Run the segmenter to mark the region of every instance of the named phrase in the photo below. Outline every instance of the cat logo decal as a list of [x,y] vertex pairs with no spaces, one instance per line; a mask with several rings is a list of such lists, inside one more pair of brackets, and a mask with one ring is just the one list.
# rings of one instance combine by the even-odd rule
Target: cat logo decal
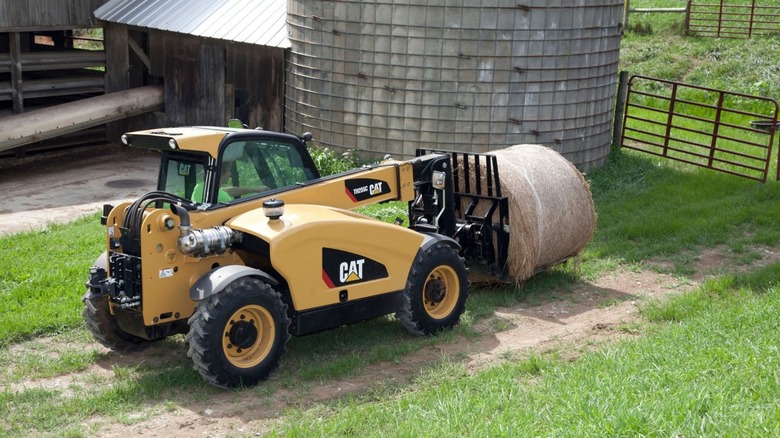
[[328,287],[334,288],[388,277],[388,273],[386,268],[383,264],[364,256],[345,251],[329,248],[323,248],[322,253],[322,278]]
[[345,180],[345,191],[348,197],[354,202],[358,202],[384,194],[390,193],[391,189],[389,185],[386,181],[368,178],[357,178]]

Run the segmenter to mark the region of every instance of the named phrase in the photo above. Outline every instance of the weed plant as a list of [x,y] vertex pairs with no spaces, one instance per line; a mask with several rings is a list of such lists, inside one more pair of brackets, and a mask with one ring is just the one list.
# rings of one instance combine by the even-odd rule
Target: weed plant
[[357,151],[353,149],[340,154],[328,148],[316,147],[309,147],[308,150],[317,168],[322,176],[327,176],[351,170],[356,168],[363,164],[360,159]]

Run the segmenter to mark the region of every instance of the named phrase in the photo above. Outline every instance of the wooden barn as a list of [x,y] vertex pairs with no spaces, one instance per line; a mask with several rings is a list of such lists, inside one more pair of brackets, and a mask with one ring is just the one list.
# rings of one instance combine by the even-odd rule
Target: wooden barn
[[281,130],[283,126],[285,51],[289,46],[286,27],[286,0],[169,0],[152,2],[143,0],[111,0],[95,10],[95,15],[104,28],[107,61],[106,90],[115,91],[153,83],[164,84],[165,114],[160,123],[168,126],[200,124],[224,125],[227,119],[238,118],[251,127],[259,126],[271,130]]
[[[101,42],[90,36],[90,29],[98,26],[92,12],[106,0],[5,0],[0,3],[0,118],[102,94],[105,90],[104,73],[105,57]],[[92,132],[82,133],[69,139],[61,139],[60,143],[73,142],[82,142],[87,138],[103,138],[102,129],[98,128]]]
[[[54,145],[82,144],[87,141],[114,141],[126,130],[162,126],[193,125],[224,125],[228,119],[237,118],[248,126],[276,130],[284,129],[284,95],[285,55],[289,45],[286,26],[286,0],[4,0],[0,7],[0,155],[40,148],[40,139],[53,138]],[[106,108],[106,101],[109,107],[104,117],[95,117],[94,107]],[[96,99],[104,99],[97,105],[87,99]]]

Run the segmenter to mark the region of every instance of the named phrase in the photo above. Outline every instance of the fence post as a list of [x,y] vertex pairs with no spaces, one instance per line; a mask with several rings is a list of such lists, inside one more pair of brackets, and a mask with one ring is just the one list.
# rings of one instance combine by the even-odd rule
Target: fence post
[[685,16],[685,20],[684,24],[685,30],[685,34],[688,35],[690,34],[690,18],[691,14],[692,0],[688,0],[687,2]]
[[757,1],[753,0],[751,6],[751,11],[749,23],[748,38],[752,37],[752,33],[754,22],[755,16],[756,2]]
[[629,18],[630,0],[625,0],[624,7],[623,32],[624,31],[628,30],[629,24]]
[[627,93],[628,73],[627,71],[621,71],[619,74],[618,90],[616,99],[616,103],[613,127],[612,142],[612,150],[615,150],[619,148],[621,144],[626,98]]

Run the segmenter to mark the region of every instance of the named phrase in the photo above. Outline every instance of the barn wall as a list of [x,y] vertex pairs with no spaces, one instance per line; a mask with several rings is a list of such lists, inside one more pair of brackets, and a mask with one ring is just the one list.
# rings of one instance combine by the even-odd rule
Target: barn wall
[[80,27],[92,27],[96,21],[93,15],[93,11],[104,4],[108,0],[2,0],[0,4],[0,26],[5,32],[18,31],[39,30],[47,28],[70,29]]
[[150,74],[163,77],[166,96],[165,123],[170,126],[183,125],[212,125],[223,126],[229,118],[239,118],[248,126],[280,131],[283,127],[284,53],[282,49],[209,39],[160,31],[151,31],[149,39]]
[[251,128],[260,127],[268,130],[279,131],[283,130],[284,72],[285,67],[284,50],[246,44],[231,44],[228,49],[226,66],[228,81],[228,90],[233,89],[233,105],[228,105],[227,111],[233,110],[230,116],[240,119]]
[[221,125],[225,123],[224,94],[225,78],[224,74],[225,50],[221,44],[210,43],[195,37],[165,35],[165,61],[164,72],[166,125]]

